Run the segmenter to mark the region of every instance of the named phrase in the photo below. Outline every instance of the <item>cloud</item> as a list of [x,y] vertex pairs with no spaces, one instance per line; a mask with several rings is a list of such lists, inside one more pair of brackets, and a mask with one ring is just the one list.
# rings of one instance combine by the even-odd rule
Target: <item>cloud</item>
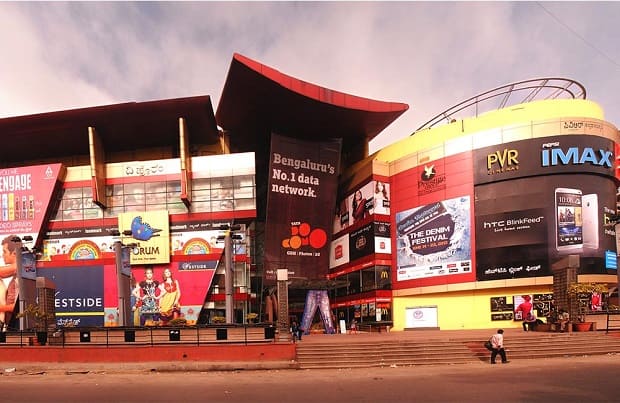
[[6,62],[0,65],[0,117],[132,101],[140,101],[210,94],[216,109],[233,53],[239,53],[305,81],[363,97],[410,104],[410,109],[371,143],[371,151],[412,133],[418,126],[453,105],[476,94],[515,81],[540,77],[567,77],[582,82],[588,89],[589,97],[602,105],[611,121],[620,122],[620,98],[617,94],[620,51],[616,45],[620,38],[615,22],[620,10],[620,2],[546,2],[541,5],[531,2],[126,2],[0,3],[0,25],[6,33],[0,40]]

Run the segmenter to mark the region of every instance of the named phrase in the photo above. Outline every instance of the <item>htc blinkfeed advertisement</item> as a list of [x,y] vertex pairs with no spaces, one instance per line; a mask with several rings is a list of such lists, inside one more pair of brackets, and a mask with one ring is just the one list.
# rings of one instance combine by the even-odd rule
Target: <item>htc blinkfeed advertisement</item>
[[[572,136],[568,138],[544,138],[511,143],[476,151],[476,162],[488,161],[488,176],[496,178],[498,182],[490,183],[482,175],[482,171],[477,169],[479,185],[475,186],[476,254],[477,280],[488,280],[551,275],[551,265],[569,254],[580,255],[580,273],[607,273],[605,266],[605,252],[615,251],[615,234],[612,228],[605,226],[615,212],[616,196],[616,187],[613,175],[613,143],[606,139],[589,136]],[[506,158],[496,156],[499,151],[500,147],[506,150]],[[500,181],[506,173],[512,180]],[[503,168],[494,167],[502,160]]]

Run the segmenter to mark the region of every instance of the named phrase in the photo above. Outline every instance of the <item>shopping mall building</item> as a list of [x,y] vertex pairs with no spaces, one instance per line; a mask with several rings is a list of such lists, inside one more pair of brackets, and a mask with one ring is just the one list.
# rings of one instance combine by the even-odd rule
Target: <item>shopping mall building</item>
[[[163,301],[166,293],[176,295],[169,307],[191,323],[208,324],[225,314],[225,269],[221,225],[241,224],[233,248],[234,323],[246,323],[250,311],[259,314],[259,320],[273,320],[277,304],[274,287],[277,270],[287,269],[290,295],[289,313],[301,317],[309,290],[325,290],[335,323],[387,324],[396,330],[426,328],[456,329],[521,326],[514,308],[529,294],[539,315],[546,315],[554,300],[554,273],[568,266],[576,268],[579,281],[617,285],[616,248],[613,220],[616,213],[618,129],[605,120],[601,107],[585,98],[585,89],[571,80],[547,79],[517,83],[482,94],[449,109],[402,140],[368,156],[368,143],[409,108],[406,104],[372,100],[338,92],[296,79],[241,55],[234,54],[216,113],[209,96],[120,104],[0,119],[0,132],[6,140],[0,153],[1,238],[34,239],[22,245],[37,252],[36,275],[50,280],[56,288],[55,307],[58,325],[118,326],[119,286],[114,245],[120,242],[131,250],[129,289],[135,292],[133,325],[148,325],[165,319],[145,309],[149,295]],[[502,99],[499,107],[480,113],[485,100]],[[164,288],[166,268],[176,286]],[[518,93],[522,102],[508,103]],[[603,294],[601,310],[609,300]],[[11,276],[3,282],[10,289]]]

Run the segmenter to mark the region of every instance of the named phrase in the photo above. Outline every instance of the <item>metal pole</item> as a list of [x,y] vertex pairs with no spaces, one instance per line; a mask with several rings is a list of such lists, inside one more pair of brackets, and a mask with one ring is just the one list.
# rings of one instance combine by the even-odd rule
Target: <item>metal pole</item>
[[233,264],[232,241],[231,231],[226,231],[224,240],[225,244],[225,300],[226,310],[225,315],[227,324],[233,324],[233,282],[234,268]]
[[[15,243],[15,260],[16,268],[15,281],[17,281],[17,287],[19,307],[19,312],[23,314],[26,310],[25,289],[24,282],[22,276],[23,269],[22,254],[22,244],[21,240],[16,242]],[[26,328],[26,317],[22,315],[19,319],[19,329],[23,332]]]
[[116,262],[117,285],[118,303],[118,326],[126,326],[125,319],[125,299],[123,294],[122,275],[121,271],[122,263],[122,250],[123,244],[119,241],[114,241],[114,250]]

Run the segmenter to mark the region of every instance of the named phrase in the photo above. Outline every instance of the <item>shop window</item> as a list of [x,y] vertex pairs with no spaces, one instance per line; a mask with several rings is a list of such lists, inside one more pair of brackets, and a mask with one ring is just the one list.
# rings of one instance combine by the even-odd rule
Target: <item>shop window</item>
[[251,210],[256,208],[256,202],[254,198],[250,199],[235,199],[235,209],[238,210]]
[[166,191],[166,182],[151,182],[149,183],[145,183],[144,186],[144,193],[151,194],[158,194],[165,193]]
[[254,185],[254,175],[238,175],[240,176],[236,176],[233,178],[234,184],[234,188],[253,187]]
[[176,214],[187,213],[187,209],[185,205],[180,201],[173,203],[168,203],[167,205],[167,209],[170,214]]
[[194,198],[193,200],[190,207],[190,211],[193,213],[210,212],[211,210],[211,202],[209,201],[196,201]]
[[210,191],[211,190],[208,189],[204,190],[193,190],[192,193],[192,203],[196,201],[209,201],[210,199]]
[[349,273],[348,276],[349,285],[348,294],[356,294],[360,292],[361,286],[360,288],[360,284],[361,278],[359,270],[358,272]]
[[124,212],[124,208],[122,207],[111,207],[113,208],[108,207],[108,208],[104,210],[104,218],[109,218],[118,217],[119,214]]
[[376,266],[377,284],[377,289],[386,290],[391,289],[391,271],[390,273],[391,268],[388,266]]
[[362,280],[361,278],[362,284],[362,290],[363,292],[367,291],[374,290],[376,289],[375,272],[375,267],[371,267],[369,268],[363,269],[361,272]]
[[210,179],[208,178],[196,178],[192,179],[192,189],[193,191],[202,190],[210,190],[211,185],[210,183]]

